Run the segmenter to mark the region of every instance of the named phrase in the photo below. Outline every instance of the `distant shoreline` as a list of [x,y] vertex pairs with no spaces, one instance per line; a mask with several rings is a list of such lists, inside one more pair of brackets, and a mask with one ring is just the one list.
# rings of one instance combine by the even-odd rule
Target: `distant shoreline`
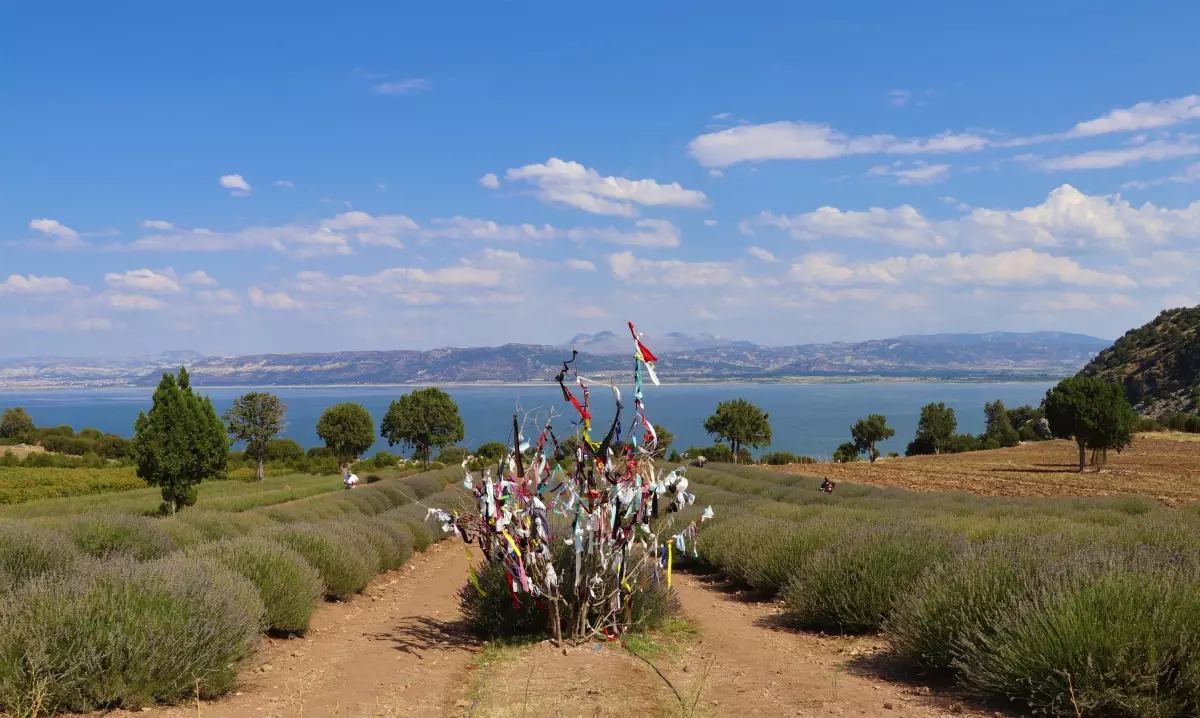
[[[1016,377],[968,377],[954,378],[864,376],[850,377],[790,377],[777,380],[715,379],[689,381],[663,382],[659,387],[698,386],[752,386],[834,384],[863,384],[874,383],[887,384],[910,383],[953,384],[1013,384],[1046,383],[1061,380],[1060,376]],[[196,390],[279,389],[354,389],[415,388],[433,386],[452,388],[515,388],[545,386],[556,386],[552,380],[518,382],[493,382],[487,381],[463,382],[351,383],[307,384],[193,384]],[[0,386],[0,393],[11,392],[137,390],[153,391],[154,385],[121,384],[102,386],[72,385],[44,385]],[[629,385],[631,381],[623,378],[616,382],[621,386]]]

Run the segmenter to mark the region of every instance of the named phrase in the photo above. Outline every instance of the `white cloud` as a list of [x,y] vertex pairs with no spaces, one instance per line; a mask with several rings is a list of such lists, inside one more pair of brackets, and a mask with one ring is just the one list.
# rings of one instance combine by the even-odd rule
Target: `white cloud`
[[58,238],[58,244],[65,245],[81,244],[80,236],[78,232],[64,225],[57,220],[46,218],[32,219],[29,224],[30,228],[50,237]]
[[711,178],[720,178],[724,177],[724,173],[721,170],[714,168],[708,170],[708,176]]
[[64,294],[84,289],[74,284],[67,278],[59,277],[41,276],[30,274],[24,276],[17,274],[11,274],[0,286],[0,293],[6,293],[36,295],[45,295]]
[[120,289],[176,294],[183,291],[175,272],[170,268],[157,272],[150,269],[131,270],[123,273],[109,273],[105,275],[105,282],[110,286]]
[[423,78],[412,78],[399,81],[381,83],[374,85],[372,89],[377,93],[388,95],[403,95],[415,92],[427,90],[431,88],[431,83]]
[[293,189],[295,188],[295,184],[291,181],[287,180],[277,180],[273,182],[274,186],[282,188]]
[[563,264],[569,269],[581,271],[594,271],[597,269],[592,261],[576,259],[567,259]]
[[929,164],[919,160],[906,168],[901,160],[890,164],[869,168],[867,176],[892,178],[897,184],[906,185],[921,185],[937,183],[948,179],[950,171],[950,164]]
[[927,138],[903,139],[887,134],[853,137],[838,131],[828,125],[782,121],[756,125],[744,125],[701,135],[692,140],[689,145],[690,152],[703,166],[719,168],[746,161],[760,161],[777,159],[818,160],[858,154],[928,154],[977,151],[988,145],[988,139],[974,134],[947,132]]
[[1193,295],[1175,294],[1165,296],[1163,302],[1163,307],[1168,309],[1177,308],[1186,308],[1195,307],[1200,304],[1200,299]]
[[743,281],[752,281],[748,278],[742,279],[736,269],[727,262],[688,262],[680,260],[648,260],[636,258],[630,250],[620,253],[612,254],[608,257],[612,275],[625,283],[635,285],[654,284],[677,288],[682,287],[714,287],[730,285]]
[[911,91],[900,89],[889,91],[890,102],[893,106],[900,107],[905,105],[911,99]]
[[1191,95],[1183,97],[1163,100],[1156,102],[1140,102],[1129,108],[1114,110],[1098,118],[1076,124],[1065,136],[1069,137],[1083,137],[1118,132],[1146,130],[1171,126],[1200,118],[1200,95]]
[[482,186],[489,189],[498,189],[500,185],[498,177],[493,173],[487,173],[479,181]]
[[718,225],[718,220],[714,219],[705,219],[703,222],[704,226],[711,227]]
[[1017,210],[972,209],[962,217],[943,221],[929,220],[910,205],[902,205],[894,209],[872,208],[865,211],[846,211],[832,207],[822,207],[812,212],[789,216],[765,212],[740,224],[743,233],[752,233],[757,226],[777,226],[797,239],[812,240],[829,237],[857,239],[917,248],[951,246],[990,248],[997,246],[1055,246],[1081,248],[1097,246],[1128,250],[1138,244],[1162,244],[1173,239],[1200,239],[1200,200],[1178,210],[1164,209],[1148,203],[1136,208],[1118,196],[1089,196],[1066,184],[1050,192],[1042,204]]
[[219,178],[219,183],[221,187],[231,190],[232,196],[246,196],[250,194],[252,190],[251,186],[240,174],[224,175]]
[[200,286],[212,286],[218,282],[202,270],[197,270],[184,276],[181,281],[185,284]]
[[723,112],[713,115],[711,119],[716,120],[723,120],[728,119],[732,116],[732,112]]
[[293,309],[298,308],[302,305],[287,294],[282,292],[270,293],[266,293],[257,287],[252,286],[247,290],[247,294],[253,306],[277,309]]
[[838,256],[826,253],[807,254],[791,266],[789,277],[806,285],[823,286],[896,285],[914,282],[943,286],[990,287],[1011,287],[1059,285],[1116,288],[1132,288],[1138,284],[1127,276],[1085,268],[1070,258],[1054,256],[1026,248],[995,254],[962,254],[957,252],[937,257],[924,254],[846,265]]
[[1200,154],[1200,145],[1190,138],[1184,138],[1180,140],[1157,140],[1116,149],[1088,151],[1080,154],[1046,158],[1023,155],[1022,159],[1035,162],[1039,168],[1047,171],[1066,170],[1107,169],[1136,164],[1146,161],[1159,161]]
[[140,221],[139,227],[143,229],[166,230],[172,229],[173,225],[171,222],[163,220],[152,220],[148,219]]
[[631,180],[623,177],[605,177],[579,163],[552,158],[543,164],[533,164],[507,170],[505,178],[515,181],[526,181],[538,187],[537,195],[544,203],[564,205],[591,213],[633,217],[639,215],[635,205],[703,208],[708,206],[707,198],[702,191],[684,189],[679,183],[661,184],[652,179]]
[[1134,181],[1128,182],[1122,185],[1122,189],[1144,189],[1165,184],[1174,183],[1190,183],[1200,181],[1200,163],[1194,163],[1188,167],[1180,174],[1149,181]]
[[163,302],[157,298],[141,295],[117,293],[109,293],[102,296],[111,307],[124,310],[149,311],[160,311],[164,306]]
[[756,258],[764,262],[773,263],[777,261],[777,257],[769,251],[755,246],[747,247],[747,253]]

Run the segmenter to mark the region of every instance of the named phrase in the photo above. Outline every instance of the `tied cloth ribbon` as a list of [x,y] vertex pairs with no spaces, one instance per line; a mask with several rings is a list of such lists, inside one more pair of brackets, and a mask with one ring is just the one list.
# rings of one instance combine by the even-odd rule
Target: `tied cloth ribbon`
[[464,546],[464,548],[466,555],[470,582],[478,592],[480,596],[486,596],[486,593],[481,586],[473,564],[473,557],[471,552],[469,546]]

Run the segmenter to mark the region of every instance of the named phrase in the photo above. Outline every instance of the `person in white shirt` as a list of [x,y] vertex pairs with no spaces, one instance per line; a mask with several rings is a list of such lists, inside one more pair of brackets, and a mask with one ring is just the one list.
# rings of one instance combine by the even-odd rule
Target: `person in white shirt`
[[344,479],[345,489],[351,489],[358,483],[359,479],[354,473],[348,472]]

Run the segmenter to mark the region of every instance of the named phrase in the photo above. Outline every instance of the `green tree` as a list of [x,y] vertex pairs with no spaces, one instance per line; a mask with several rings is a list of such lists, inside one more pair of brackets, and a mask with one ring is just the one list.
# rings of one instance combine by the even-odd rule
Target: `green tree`
[[887,426],[887,421],[885,416],[878,414],[871,414],[865,419],[860,419],[851,428],[853,444],[859,453],[867,453],[869,459],[872,463],[880,456],[876,445],[880,442],[895,436],[895,430]]
[[860,460],[860,451],[853,442],[844,442],[838,446],[833,455],[833,461],[840,463],[848,463],[855,462]]
[[985,430],[983,436],[984,441],[994,440],[999,447],[1007,448],[1018,445],[1020,441],[1019,433],[1013,426],[1011,418],[1007,409],[1001,400],[996,400],[995,402],[985,403]]
[[229,445],[225,426],[217,415],[208,397],[194,394],[186,368],[181,368],[177,377],[165,372],[153,396],[153,405],[149,413],[139,412],[129,450],[137,466],[137,476],[161,489],[165,507],[172,513],[183,507],[194,505],[197,497],[197,485],[203,480],[223,477],[227,466]]
[[1113,449],[1119,451],[1132,443],[1137,418],[1120,385],[1089,377],[1073,377],[1064,380],[1048,391],[1043,405],[1052,430],[1059,438],[1073,438],[1078,445],[1080,473],[1086,469],[1088,449],[1093,450],[1093,462],[1103,465],[1108,450]]
[[772,433],[768,414],[752,403],[741,397],[727,402],[720,402],[715,412],[704,423],[704,430],[714,437],[729,441],[734,464],[742,457],[743,446],[758,448],[770,445],[772,438]]
[[276,395],[262,392],[251,392],[236,398],[230,409],[225,412],[224,419],[228,427],[228,433],[233,436],[235,441],[247,443],[245,455],[257,462],[255,481],[264,480],[264,462],[268,459],[270,441],[283,430],[285,406]]
[[36,428],[32,418],[22,406],[5,409],[0,418],[0,439],[16,439],[33,433]]
[[659,458],[666,456],[675,438],[674,434],[661,425],[654,424],[653,427],[657,440],[657,446],[654,455]]
[[[493,463],[497,462],[507,454],[507,447],[503,444],[499,442],[486,442],[478,447],[474,453],[476,457],[487,461]],[[560,442],[560,446],[564,445],[566,441]],[[570,439],[575,437],[567,437]]]
[[373,420],[366,408],[356,403],[346,402],[329,407],[319,418],[316,428],[318,436],[324,441],[329,454],[335,457],[343,471],[374,444],[375,438]]
[[929,404],[922,408],[921,413],[914,440],[909,446],[906,452],[909,456],[920,454],[939,454],[944,452],[950,440],[957,428],[955,409],[946,406],[943,402]]
[[422,460],[427,470],[433,449],[451,446],[464,439],[465,429],[456,404],[451,397],[439,388],[431,387],[412,392],[391,403],[381,425],[381,435],[387,439],[389,446],[399,444],[414,451],[415,458]]

